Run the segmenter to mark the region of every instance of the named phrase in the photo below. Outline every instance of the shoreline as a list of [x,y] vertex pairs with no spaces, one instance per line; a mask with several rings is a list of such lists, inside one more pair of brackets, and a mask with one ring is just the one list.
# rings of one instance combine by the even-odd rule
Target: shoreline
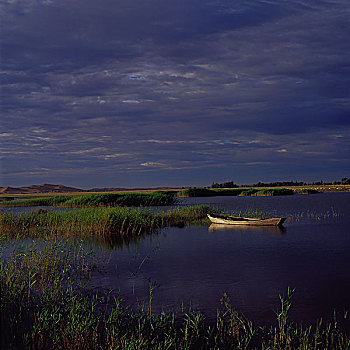
[[[163,192],[170,191],[179,192],[190,188],[192,187],[184,187],[180,188],[172,188],[160,190],[151,188],[142,190],[138,189],[134,189],[105,191],[93,192],[89,191],[69,192],[47,192],[25,193],[6,193],[0,194],[0,201],[5,200],[10,197],[14,199],[27,199],[61,195],[69,195],[76,196],[74,195],[93,194],[118,193],[142,193]],[[314,190],[320,193],[328,192],[332,192],[336,193],[341,192],[350,192],[350,185],[304,185],[302,186],[283,186],[283,188],[289,189],[293,190],[296,194],[304,190]],[[246,187],[237,187],[237,189],[243,189],[241,190],[252,189],[256,189],[260,190],[267,189],[272,190],[281,188],[281,186],[277,187],[269,187],[265,186],[259,187],[248,186]],[[222,190],[231,190],[235,188],[222,188]],[[202,188],[211,189],[210,187],[197,187]]]

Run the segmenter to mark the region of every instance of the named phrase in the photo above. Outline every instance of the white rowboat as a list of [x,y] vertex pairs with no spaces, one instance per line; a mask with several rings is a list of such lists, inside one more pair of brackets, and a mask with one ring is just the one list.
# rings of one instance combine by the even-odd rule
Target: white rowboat
[[207,214],[207,215],[211,222],[216,224],[237,225],[243,225],[266,226],[281,226],[286,219],[287,218],[250,218],[240,217],[228,216],[217,214]]

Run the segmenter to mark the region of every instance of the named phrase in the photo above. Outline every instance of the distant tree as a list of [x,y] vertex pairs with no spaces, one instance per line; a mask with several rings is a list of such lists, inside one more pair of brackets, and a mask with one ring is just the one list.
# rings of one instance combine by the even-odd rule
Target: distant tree
[[350,183],[350,178],[345,178],[347,177],[343,178],[342,177],[341,184],[345,185],[349,185]]
[[213,182],[211,186],[211,188],[236,188],[239,186],[237,185],[232,181],[228,181],[230,182],[219,183],[215,183]]

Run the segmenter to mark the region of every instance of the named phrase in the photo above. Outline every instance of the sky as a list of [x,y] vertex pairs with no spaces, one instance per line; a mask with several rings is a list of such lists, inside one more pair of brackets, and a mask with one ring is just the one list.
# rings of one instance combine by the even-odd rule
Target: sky
[[339,180],[350,175],[350,0],[342,0],[48,0],[2,0],[0,5],[1,23],[1,73],[0,186],[20,186],[45,183],[62,184],[81,188],[110,187],[206,186],[214,182],[234,181],[239,184],[276,181],[326,181]]

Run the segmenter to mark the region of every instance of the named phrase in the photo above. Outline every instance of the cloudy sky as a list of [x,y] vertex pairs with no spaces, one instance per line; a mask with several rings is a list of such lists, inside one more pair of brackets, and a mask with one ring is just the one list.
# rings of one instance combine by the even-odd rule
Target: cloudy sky
[[274,180],[327,181],[348,177],[350,168],[350,0],[33,0],[1,0],[1,7],[1,156],[1,186],[16,186],[45,183],[58,183],[85,188],[107,186],[123,187],[209,185],[213,182],[234,181],[239,184]]

